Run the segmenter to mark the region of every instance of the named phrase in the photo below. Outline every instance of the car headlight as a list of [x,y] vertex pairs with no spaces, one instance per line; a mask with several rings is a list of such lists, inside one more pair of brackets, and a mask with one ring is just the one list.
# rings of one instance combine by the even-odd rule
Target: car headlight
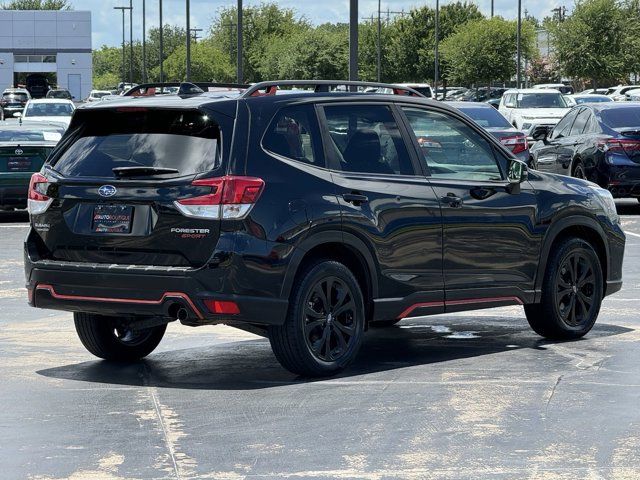
[[598,187],[593,187],[592,190],[595,195],[596,199],[604,211],[606,215],[611,221],[613,223],[619,223],[619,218],[614,199],[612,195],[608,190]]

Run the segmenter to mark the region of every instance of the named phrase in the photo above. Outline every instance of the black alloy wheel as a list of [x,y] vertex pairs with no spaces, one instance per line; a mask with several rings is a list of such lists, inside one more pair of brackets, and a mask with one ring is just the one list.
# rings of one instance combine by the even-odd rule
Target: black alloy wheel
[[591,259],[579,251],[575,251],[565,258],[556,276],[556,304],[562,320],[568,325],[573,327],[581,325],[590,315],[591,310],[594,305],[596,289],[594,268]]
[[314,285],[307,296],[306,305],[303,314],[303,323],[307,344],[315,356],[322,361],[334,361],[346,354],[355,338],[355,327],[356,307],[353,297],[353,293],[345,282],[334,276],[330,276],[322,279]]
[[331,260],[319,260],[306,266],[296,278],[296,283],[290,295],[289,310],[284,324],[270,326],[268,335],[274,354],[283,367],[295,374],[311,377],[332,375],[346,368],[355,358],[362,342],[365,320],[364,298],[359,283],[353,274],[344,264]]
[[586,179],[586,173],[584,167],[582,163],[578,163],[574,169],[574,174],[572,175],[576,178],[582,179]]

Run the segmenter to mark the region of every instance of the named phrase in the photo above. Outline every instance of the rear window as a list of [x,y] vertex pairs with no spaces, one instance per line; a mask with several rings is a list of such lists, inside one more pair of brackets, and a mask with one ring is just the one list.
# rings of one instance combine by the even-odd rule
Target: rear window
[[52,117],[67,117],[72,115],[74,110],[73,106],[68,103],[30,103],[27,107],[24,114],[25,117],[37,117],[41,116]]
[[600,111],[600,118],[604,124],[611,128],[636,128],[640,127],[640,107],[628,107],[626,108],[604,109]]
[[475,121],[476,123],[485,128],[511,128],[511,124],[493,107],[485,108],[480,107],[476,108],[469,108],[461,107],[460,110]]
[[76,134],[77,138],[53,163],[55,170],[66,176],[116,178],[113,168],[126,167],[152,167],[177,169],[177,173],[164,174],[159,177],[164,178],[195,174],[209,171],[218,167],[220,163],[220,131],[218,125],[205,113],[198,111],[150,110],[139,110],[103,111],[83,112],[84,122]]
[[4,93],[3,95],[3,99],[10,101],[22,102],[26,102],[28,99],[28,95],[25,93]]

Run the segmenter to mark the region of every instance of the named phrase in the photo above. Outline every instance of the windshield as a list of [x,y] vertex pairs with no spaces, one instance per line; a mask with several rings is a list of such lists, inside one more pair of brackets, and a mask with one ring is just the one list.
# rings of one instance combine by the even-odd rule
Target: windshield
[[600,117],[603,123],[611,128],[618,129],[636,129],[640,127],[640,106],[633,107],[604,109],[600,113]]
[[566,108],[568,107],[561,93],[557,92],[558,93],[519,93],[516,98],[517,100],[517,108],[521,108],[525,109],[532,108]]
[[9,101],[21,102],[25,102],[29,99],[26,93],[4,93],[3,95],[3,99]]
[[71,99],[71,96],[69,92],[62,90],[58,91],[49,91],[47,94],[47,98],[52,98]]
[[219,147],[220,133],[217,125],[201,112],[191,111],[145,110],[141,111],[113,111],[84,113],[85,123],[77,139],[60,157],[54,164],[54,168],[63,175],[69,176],[114,178],[113,168],[121,167],[149,167],[177,169],[178,173],[169,175],[174,176],[188,175],[214,170],[219,164]]
[[473,119],[476,123],[485,128],[511,128],[511,124],[493,107],[486,108],[480,107],[460,107],[459,109],[464,113]]
[[27,117],[67,117],[73,115],[73,106],[67,103],[32,103],[27,106],[24,116]]

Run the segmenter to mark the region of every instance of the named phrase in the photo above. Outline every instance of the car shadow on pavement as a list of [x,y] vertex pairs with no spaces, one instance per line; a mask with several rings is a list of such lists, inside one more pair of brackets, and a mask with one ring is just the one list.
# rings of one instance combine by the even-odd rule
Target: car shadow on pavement
[[[41,370],[36,373],[51,378],[108,384],[170,388],[213,390],[249,390],[324,381],[327,379],[308,379],[296,376],[283,369],[272,354],[268,340],[258,339],[156,353],[141,361],[127,364],[103,361],[89,361]],[[416,319],[406,320],[394,327],[368,330],[356,362],[344,372],[329,379],[343,381],[348,378],[420,365],[427,365],[523,349],[546,350],[546,346],[555,343],[542,339],[533,333],[525,323],[516,318],[510,319],[486,317],[473,323],[468,317],[455,319],[443,325]],[[631,331],[627,328],[606,324],[597,324],[587,338],[566,344],[586,342],[595,338],[617,335]],[[532,357],[538,363],[547,352],[535,352]],[[555,355],[548,355],[548,359],[556,359]],[[441,376],[434,374],[434,382]]]
[[10,211],[0,211],[0,224],[5,223],[25,223],[29,221],[29,215],[26,210]]

